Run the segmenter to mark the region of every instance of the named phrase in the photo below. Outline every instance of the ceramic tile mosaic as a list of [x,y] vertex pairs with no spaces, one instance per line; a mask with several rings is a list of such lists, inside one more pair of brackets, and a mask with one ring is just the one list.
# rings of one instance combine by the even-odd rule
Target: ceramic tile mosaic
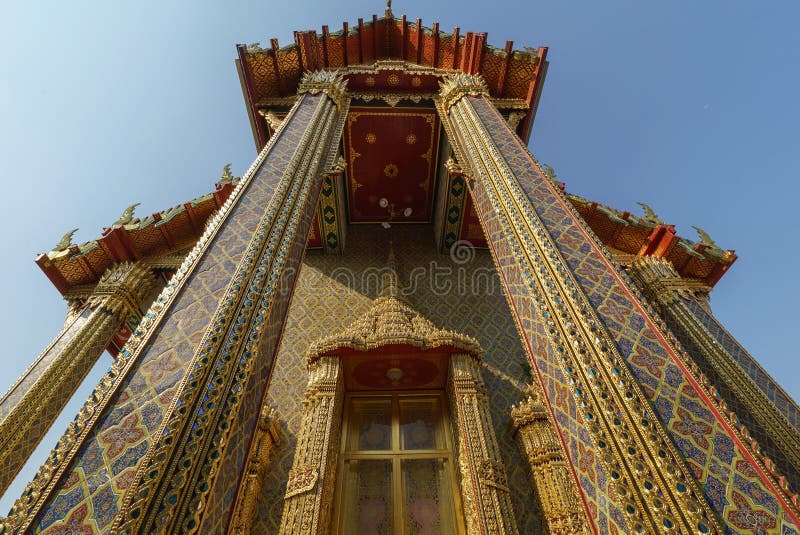
[[730,410],[735,412],[738,420],[746,425],[751,436],[757,441],[762,452],[775,462],[781,472],[785,476],[793,489],[800,488],[800,467],[795,466],[782,451],[779,445],[775,443],[770,432],[764,427],[747,402],[740,399],[724,381],[714,362],[715,357],[707,355],[695,342],[695,341],[669,311],[664,317],[671,330],[676,336],[684,349],[700,367],[725,401]]
[[721,324],[714,315],[707,312],[704,308],[694,301],[685,299],[685,304],[717,342],[727,351],[756,384],[786,417],[792,425],[800,431],[800,409],[795,402],[740,344]]
[[558,363],[558,358],[548,338],[542,317],[536,310],[536,306],[513,256],[500,219],[493,209],[482,185],[477,182],[474,187],[474,202],[482,216],[485,231],[498,263],[508,291],[510,303],[524,332],[525,338],[535,359],[540,379],[549,398],[560,436],[565,446],[568,461],[580,486],[590,517],[595,518],[597,526],[605,532],[618,531],[622,533],[628,532],[624,518],[619,509],[608,496],[613,496],[604,471],[596,459],[585,456],[582,463],[578,457],[580,450],[588,451],[593,447],[588,433],[584,430],[570,386]]
[[87,307],[67,326],[58,334],[56,338],[36,360],[18,381],[0,400],[0,421],[6,417],[17,403],[21,400],[27,391],[62,352],[64,348],[88,322],[93,310]]
[[[23,467],[26,461],[56,420],[80,384],[95,364],[121,325],[119,318],[110,316],[107,310],[86,307],[59,335],[0,403],[0,420],[4,419],[18,403],[23,402],[18,409],[24,411],[12,414],[10,422],[17,422],[14,427],[8,428],[8,434],[0,437],[0,445],[5,453],[0,464],[0,488],[6,488]],[[39,379],[47,382],[39,385],[47,395],[41,399],[33,398],[23,399]],[[85,340],[91,340],[92,344],[86,344]]]

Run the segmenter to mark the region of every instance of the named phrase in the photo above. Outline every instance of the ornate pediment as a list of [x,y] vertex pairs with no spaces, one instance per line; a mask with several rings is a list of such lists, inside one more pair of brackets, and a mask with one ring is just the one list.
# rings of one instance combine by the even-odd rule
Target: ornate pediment
[[440,329],[398,298],[393,296],[383,296],[377,298],[367,313],[351,324],[342,332],[322,339],[312,345],[307,356],[309,364],[326,355],[335,354],[342,350],[350,350],[358,352],[367,352],[388,345],[407,345],[424,351],[440,348],[448,348],[452,350],[468,353],[478,358],[482,357],[482,350],[477,340],[469,336],[454,332]]

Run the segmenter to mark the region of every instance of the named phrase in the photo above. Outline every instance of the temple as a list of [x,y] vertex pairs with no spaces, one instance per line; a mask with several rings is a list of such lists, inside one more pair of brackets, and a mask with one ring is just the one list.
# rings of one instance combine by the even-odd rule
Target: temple
[[485,33],[451,31],[393,15],[389,6],[384,14],[335,31],[297,31],[290,45],[237,45],[236,63],[258,156],[241,178],[225,167],[213,193],[140,219],[133,204],[95,241],[73,245],[71,233],[35,261],[68,304],[64,327],[0,401],[0,491],[7,488],[100,355],[108,349],[115,361],[1,524],[1,533],[422,533],[613,533],[800,533],[800,408],[715,318],[708,294],[737,258],[701,230],[697,242],[681,237],[646,204],[641,215],[599,204],[569,192],[550,166],[541,165],[527,149],[548,65],[546,48],[492,47]]

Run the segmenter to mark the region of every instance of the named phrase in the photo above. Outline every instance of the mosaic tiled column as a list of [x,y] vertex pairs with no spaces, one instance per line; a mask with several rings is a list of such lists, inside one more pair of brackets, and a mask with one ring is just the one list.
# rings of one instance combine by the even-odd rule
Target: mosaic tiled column
[[263,392],[320,190],[321,178],[334,163],[347,106],[343,81],[338,74],[323,72],[304,76],[296,104],[239,184],[145,317],[90,400],[4,523],[15,529],[58,529],[139,532],[218,531],[227,529],[245,459],[258,417]]
[[330,529],[331,513],[337,456],[343,399],[343,381],[341,377],[339,356],[322,356],[311,365],[305,399],[305,408],[294,457],[287,484],[280,533],[288,535],[304,535],[328,533]]
[[661,329],[656,315],[562,193],[550,180],[490,102],[485,84],[478,76],[454,75],[443,84],[438,105],[447,130],[458,146],[459,163],[469,170],[471,192],[529,358],[547,398],[547,405],[594,530],[601,532],[723,532],[723,523],[734,529],[761,529],[768,533],[797,531],[799,512],[794,498],[781,487],[779,480],[719,404],[700,372]]
[[549,535],[587,534],[591,533],[578,492],[565,460],[561,445],[547,411],[534,385],[531,395],[512,409],[511,413],[512,425],[521,448],[529,462],[533,484],[536,489],[543,511]]
[[237,492],[237,497],[231,522],[228,531],[229,535],[249,535],[257,501],[262,489],[262,483],[266,476],[271,451],[279,439],[278,422],[275,416],[275,411],[265,406],[262,410],[257,426],[255,436],[248,456],[246,472],[243,476]]
[[155,279],[149,269],[135,264],[123,264],[110,267],[102,277],[88,300],[82,305],[71,303],[70,311],[65,327],[47,348],[34,362],[0,400],[0,494],[5,491],[53,423],[129,315],[138,315],[143,300],[153,287]]
[[758,449],[775,462],[794,490],[800,490],[800,410],[795,403],[719,323],[711,313],[703,296],[698,296],[691,283],[682,278],[668,261],[658,257],[643,257],[634,261],[631,267],[632,276],[643,292],[659,309],[663,318],[678,337],[684,347],[708,377],[735,416],[731,416],[747,425],[747,431],[758,444]]
[[514,534],[518,532],[511,502],[506,473],[500,455],[481,372],[479,358],[466,354],[452,354],[450,364],[450,394],[458,429],[458,454],[461,473],[462,500],[469,533],[496,534]]

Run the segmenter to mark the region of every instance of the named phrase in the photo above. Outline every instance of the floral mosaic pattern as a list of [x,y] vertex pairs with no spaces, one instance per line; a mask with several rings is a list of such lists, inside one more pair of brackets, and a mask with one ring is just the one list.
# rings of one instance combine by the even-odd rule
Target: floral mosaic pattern
[[[725,401],[728,408],[736,414],[737,420],[743,423],[752,437],[756,440],[763,454],[773,460],[780,471],[787,479],[791,488],[795,489],[800,488],[800,467],[796,466],[781,445],[775,443],[775,433],[781,432],[764,428],[763,419],[755,415],[755,408],[745,400],[741,399],[726,382],[714,361],[716,357],[708,355],[685,330],[681,322],[676,320],[671,310],[667,310],[664,318],[671,330],[679,340],[683,349],[687,351],[695,363],[697,363]],[[776,395],[782,395],[775,390],[770,390]],[[770,379],[770,385],[778,386]],[[754,365],[761,369],[753,360]]]
[[751,378],[755,383],[787,418],[794,427],[800,430],[800,409],[795,402],[740,344],[728,333],[715,317],[693,300],[683,300],[686,307],[699,319],[701,323],[714,338],[734,359]]

